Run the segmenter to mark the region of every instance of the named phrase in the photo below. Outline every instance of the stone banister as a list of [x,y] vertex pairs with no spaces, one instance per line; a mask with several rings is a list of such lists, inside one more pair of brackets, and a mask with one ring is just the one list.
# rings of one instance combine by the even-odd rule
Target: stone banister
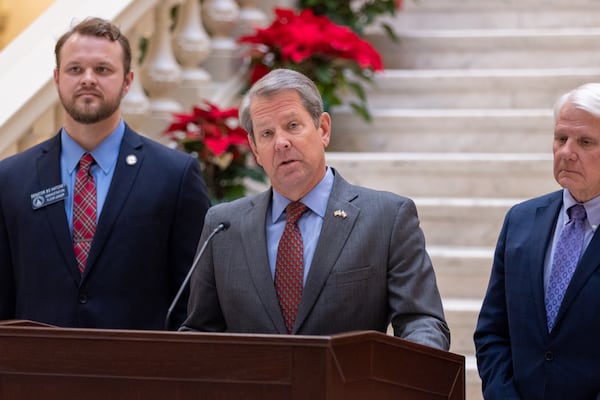
[[[56,133],[62,122],[62,110],[53,82],[54,58],[54,46],[57,39],[71,25],[89,16],[98,16],[115,22],[129,38],[133,47],[135,83],[123,101],[122,112],[128,123],[145,134],[159,140],[171,117],[171,112],[187,110],[195,101],[205,99],[222,106],[235,106],[244,85],[243,66],[234,38],[241,33],[233,27],[248,27],[268,23],[274,6],[292,7],[290,0],[201,0],[58,0],[0,52],[0,159],[23,150]],[[138,63],[140,52],[136,45],[143,38],[148,40],[147,52],[141,64]],[[175,22],[171,17],[170,6],[179,6],[178,11],[198,13],[200,15],[179,15]],[[175,26],[172,30],[164,27]]]

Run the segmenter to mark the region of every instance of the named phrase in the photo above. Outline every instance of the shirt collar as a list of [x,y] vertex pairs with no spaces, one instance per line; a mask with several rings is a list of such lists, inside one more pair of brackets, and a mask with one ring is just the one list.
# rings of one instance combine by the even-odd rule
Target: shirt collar
[[[594,230],[600,223],[600,196],[598,196],[582,204],[586,211],[587,220]],[[578,203],[572,196],[568,190],[564,188],[563,193],[563,205],[564,219],[565,223],[568,222],[569,218],[566,212],[570,207]]]
[[[94,149],[90,153],[101,170],[106,174],[113,168],[116,163],[121,142],[124,135],[125,127],[124,121],[121,119],[116,129]],[[81,157],[86,151],[68,135],[63,127],[61,130],[61,149],[67,168],[67,172],[71,175],[76,168]]]
[[[303,203],[314,213],[322,217],[325,215],[327,207],[328,200],[333,186],[334,178],[331,168],[327,167],[325,175],[319,183],[300,200]],[[286,207],[291,201],[273,189],[272,210],[272,222],[274,223],[281,218]]]

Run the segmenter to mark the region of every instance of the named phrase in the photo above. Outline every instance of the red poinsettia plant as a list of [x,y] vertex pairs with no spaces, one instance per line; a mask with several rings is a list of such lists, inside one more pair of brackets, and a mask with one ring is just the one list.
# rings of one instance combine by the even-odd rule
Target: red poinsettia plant
[[326,15],[315,15],[312,9],[308,8],[297,12],[291,9],[275,8],[275,17],[270,26],[256,29],[254,34],[240,37],[238,41],[249,45],[249,84],[254,83],[272,69],[287,68],[302,72],[313,80],[317,86],[327,107],[337,106],[347,102],[361,116],[367,120],[371,119],[367,106],[363,83],[373,83],[374,73],[383,69],[381,57],[377,50],[348,27],[335,24]]
[[316,15],[327,15],[330,19],[336,23],[347,26],[360,35],[364,33],[365,28],[377,21],[390,37],[392,39],[396,41],[398,40],[392,27],[389,23],[381,21],[380,17],[385,15],[394,16],[403,6],[403,0],[371,0],[358,2],[345,0],[298,0],[298,6],[300,9],[311,8]]
[[265,180],[264,171],[256,164],[248,142],[247,132],[239,125],[238,108],[229,108],[223,109],[205,100],[199,105],[193,107],[190,113],[174,113],[174,120],[165,131],[165,135],[180,149],[196,156],[201,164],[205,181],[213,202],[227,201],[242,197],[246,194],[245,177],[261,182]]

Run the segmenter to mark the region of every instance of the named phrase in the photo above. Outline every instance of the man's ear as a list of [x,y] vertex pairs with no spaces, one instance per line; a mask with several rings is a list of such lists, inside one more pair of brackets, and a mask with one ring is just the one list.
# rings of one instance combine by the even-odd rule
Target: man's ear
[[330,141],[331,129],[331,116],[327,112],[323,112],[319,119],[319,127],[321,139],[325,148],[327,147]]
[[254,140],[250,134],[248,134],[248,140],[250,147],[251,150],[256,160],[257,164],[259,164],[261,167],[262,165],[259,154],[257,150],[256,144]]

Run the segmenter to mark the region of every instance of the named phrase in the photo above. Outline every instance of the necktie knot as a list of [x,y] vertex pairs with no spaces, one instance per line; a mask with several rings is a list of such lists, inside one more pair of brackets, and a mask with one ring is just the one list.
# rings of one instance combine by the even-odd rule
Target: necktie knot
[[307,206],[298,201],[295,202],[290,202],[286,208],[286,223],[296,224],[298,220],[307,209]]
[[580,220],[582,221],[586,219],[586,211],[584,206],[580,204],[575,204],[568,209],[567,212],[571,220]]
[[79,167],[82,172],[87,173],[89,172],[91,166],[95,161],[92,155],[88,153],[85,153],[81,158],[79,162]]

